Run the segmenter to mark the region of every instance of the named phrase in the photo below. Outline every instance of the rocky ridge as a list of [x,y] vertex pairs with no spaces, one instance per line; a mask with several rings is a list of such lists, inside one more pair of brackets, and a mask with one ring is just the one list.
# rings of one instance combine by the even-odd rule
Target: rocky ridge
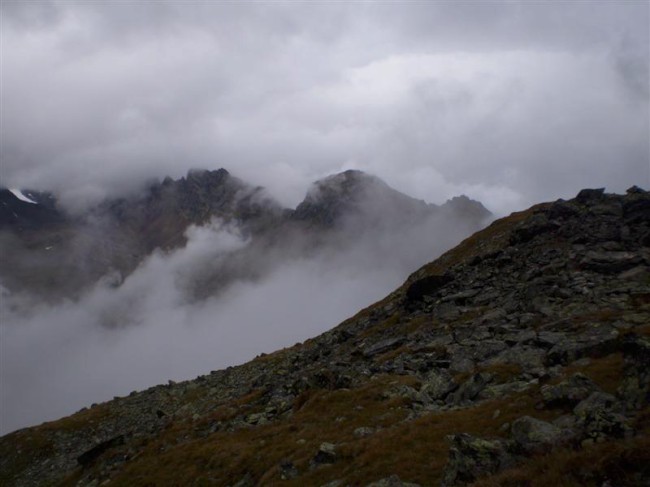
[[581,485],[642,485],[650,476],[650,373],[650,193],[632,187],[626,195],[605,194],[602,190],[582,190],[574,200],[543,204],[497,221],[415,273],[395,292],[324,334],[290,348],[186,382],[163,385],[85,409],[67,418],[13,433],[0,439],[0,474],[4,485],[237,485],[444,485],[557,485],[560,481]]

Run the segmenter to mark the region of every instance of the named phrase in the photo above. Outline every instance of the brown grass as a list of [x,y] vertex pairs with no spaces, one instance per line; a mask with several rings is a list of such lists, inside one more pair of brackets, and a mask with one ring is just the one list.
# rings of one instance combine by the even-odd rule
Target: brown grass
[[[182,429],[172,428],[161,438],[148,445],[141,456],[129,464],[112,485],[180,485],[186,479],[204,477],[222,485],[234,484],[248,471],[265,486],[279,482],[278,466],[282,460],[290,460],[302,474],[297,480],[282,482],[286,486],[319,485],[338,478],[344,478],[352,485],[366,483],[395,473],[404,479],[429,485],[438,481],[447,459],[448,446],[446,436],[460,431],[485,436],[503,435],[499,427],[526,413],[544,419],[553,419],[559,412],[535,410],[535,400],[528,393],[501,400],[491,401],[463,410],[427,415],[414,421],[403,422],[408,412],[405,406],[408,402],[401,398],[385,399],[383,392],[398,385],[417,386],[417,378],[406,376],[384,376],[358,389],[333,391],[315,390],[308,395],[292,417],[277,423],[229,432],[217,432],[207,438],[178,443],[174,440],[181,435]],[[310,469],[309,463],[324,440],[336,444],[339,458],[335,465]],[[369,437],[357,439],[352,432],[361,426],[377,428],[379,432]],[[501,411],[496,419],[492,415],[497,408]]]

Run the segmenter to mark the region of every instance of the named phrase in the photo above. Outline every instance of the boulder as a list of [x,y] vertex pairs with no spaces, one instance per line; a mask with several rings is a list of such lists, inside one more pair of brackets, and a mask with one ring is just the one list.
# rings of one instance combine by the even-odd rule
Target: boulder
[[323,442],[320,446],[318,451],[310,463],[313,468],[325,464],[331,464],[335,462],[337,458],[336,447],[333,443]]
[[420,389],[420,393],[427,396],[431,401],[442,399],[452,391],[459,387],[453,380],[451,375],[446,369],[434,369],[429,373]]
[[448,462],[443,473],[443,477],[440,486],[447,487],[466,485],[484,476],[491,475],[514,465],[514,458],[508,451],[507,444],[502,440],[488,440],[461,433],[449,436],[448,439],[451,443]]
[[599,357],[615,351],[618,345],[619,333],[615,328],[608,326],[589,327],[585,332],[571,338],[558,343],[549,350],[547,357],[547,364],[550,365],[560,364],[565,365],[581,358],[586,357]]
[[644,262],[642,256],[635,252],[619,251],[591,251],[586,254],[584,258],[579,262],[583,269],[605,274],[615,274],[620,273],[635,267]]
[[556,222],[549,220],[545,214],[538,213],[524,221],[515,228],[510,238],[511,245],[519,245],[529,241],[537,236],[557,229],[560,226]]
[[525,416],[514,421],[511,426],[511,436],[518,450],[527,454],[547,452],[551,450],[565,441],[567,437],[566,433],[558,427],[550,423],[529,416]]
[[598,188],[596,189],[584,189],[580,190],[576,197],[576,200],[581,203],[586,203],[598,201],[603,199],[604,193],[605,188]]
[[476,373],[458,387],[458,389],[448,395],[446,401],[447,404],[456,405],[476,399],[479,394],[492,379],[492,375],[485,373]]
[[592,380],[580,373],[576,373],[567,380],[555,385],[543,385],[540,391],[542,396],[544,405],[549,408],[566,406],[573,407],[593,393],[601,390]]
[[397,348],[402,345],[406,340],[402,337],[398,337],[396,338],[391,338],[380,341],[370,346],[363,350],[363,355],[367,358],[380,354],[384,353]]
[[408,301],[422,301],[425,296],[432,296],[438,290],[452,280],[451,276],[447,274],[442,275],[432,275],[421,278],[415,281],[409,285],[406,291],[406,296]]
[[585,437],[598,441],[608,437],[614,437],[619,438],[625,436],[631,430],[623,413],[624,411],[622,404],[612,395],[600,392],[594,392],[586,399],[580,402],[574,409],[574,414],[577,419],[578,426],[582,428]]

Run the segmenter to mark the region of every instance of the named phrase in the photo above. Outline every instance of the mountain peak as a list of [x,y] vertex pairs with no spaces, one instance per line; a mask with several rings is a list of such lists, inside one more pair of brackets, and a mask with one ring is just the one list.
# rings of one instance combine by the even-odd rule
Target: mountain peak
[[489,210],[480,202],[472,199],[463,194],[459,196],[456,196],[446,201],[442,208],[450,210],[461,216],[474,219],[480,221],[489,218],[491,214]]
[[431,208],[424,202],[410,197],[392,188],[381,179],[359,170],[348,170],[319,180],[313,183],[304,200],[296,209],[293,216],[297,220],[308,220],[324,226],[333,226],[346,216],[363,214],[375,222],[380,221],[385,212],[401,213],[405,215],[414,214],[419,214]]

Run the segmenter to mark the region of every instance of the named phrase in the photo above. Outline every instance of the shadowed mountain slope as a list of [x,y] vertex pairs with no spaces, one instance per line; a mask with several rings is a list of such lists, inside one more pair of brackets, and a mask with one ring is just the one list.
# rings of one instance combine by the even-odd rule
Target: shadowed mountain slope
[[69,417],[13,433],[0,439],[0,473],[4,485],[220,485],[224,486],[285,485],[482,485],[643,485],[650,475],[650,193],[632,187],[626,195],[605,194],[602,190],[582,190],[576,199],[543,204],[497,221],[414,273],[395,292],[324,334],[237,367],[212,372],[191,381],[161,385],[85,409]]

